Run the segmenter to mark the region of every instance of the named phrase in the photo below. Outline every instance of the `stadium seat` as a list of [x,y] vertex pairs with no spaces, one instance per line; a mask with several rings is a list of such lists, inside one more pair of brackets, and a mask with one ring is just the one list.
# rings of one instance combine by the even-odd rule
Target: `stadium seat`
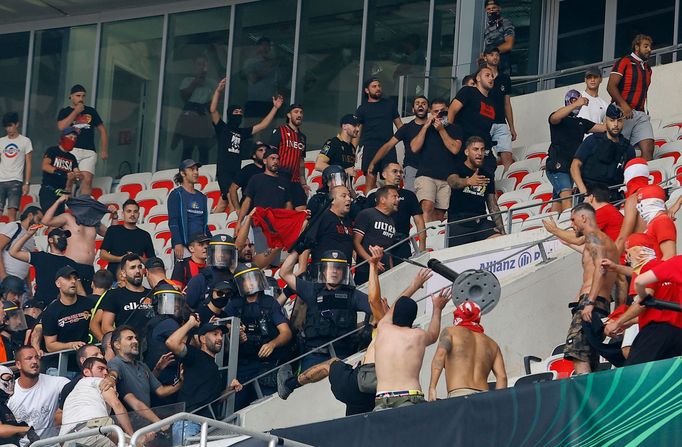
[[92,194],[93,198],[98,199],[101,195],[110,193],[113,180],[113,178],[109,176],[105,176],[103,177],[94,177],[92,185]]
[[[682,129],[682,116],[678,116],[676,117],[670,117],[666,120],[665,121],[659,120],[659,127],[660,129],[667,128],[673,128]],[[655,120],[651,120],[652,122],[652,126],[654,129],[655,132],[657,128],[653,126],[653,121]]]
[[540,200],[528,200],[526,201],[522,201],[510,206],[506,206],[512,210],[512,219],[524,221],[530,217],[540,214],[541,210],[541,205],[544,203]]
[[167,192],[162,189],[151,189],[149,190],[145,190],[138,193],[136,200],[141,209],[140,218],[144,220],[148,213],[154,206],[165,203],[167,196]]
[[20,210],[18,211],[22,212],[27,206],[34,204],[38,205],[39,203],[38,196],[34,195],[29,192],[30,193],[26,195],[22,195],[21,199],[20,200]]
[[38,197],[40,192],[41,186],[40,184],[30,184],[29,187],[29,194]]
[[515,185],[518,185],[523,179],[526,175],[532,172],[536,172],[540,170],[542,159],[538,158],[529,159],[515,162],[509,167],[503,178],[510,179],[515,179]]
[[554,371],[546,371],[544,372],[536,373],[523,376],[516,380],[514,387],[525,386],[539,383],[548,381],[557,380],[558,374]]
[[512,153],[514,161],[520,161],[525,159],[525,157],[526,147],[512,147]]
[[504,171],[504,165],[497,165],[495,172],[494,179],[496,182],[502,179],[502,178]]
[[678,139],[680,129],[676,127],[661,128],[663,129],[654,130],[654,142],[655,146],[661,146],[667,142],[674,141]]
[[199,167],[199,177],[198,181],[201,187],[197,189],[203,189],[209,183],[215,181],[216,173],[216,164],[210,164]]
[[311,176],[316,172],[315,169],[316,162],[314,161],[305,161],[305,166],[306,178],[307,178]]
[[552,371],[556,373],[559,379],[571,377],[574,373],[574,366],[573,362],[569,360],[564,358],[563,352],[558,354],[553,355],[545,360],[545,369],[548,371]]
[[106,205],[115,205],[117,209],[121,209],[123,203],[130,198],[129,193],[127,192],[113,192],[115,193],[103,194],[98,200],[102,203]]
[[209,214],[208,219],[208,225],[210,232],[214,232],[217,230],[222,230],[226,228],[228,215],[226,213],[222,212],[220,213]]
[[160,222],[157,226],[153,236],[154,239],[159,239],[163,240],[165,244],[169,243],[171,237],[171,233],[168,226],[168,221],[163,221],[165,222]]
[[519,190],[507,192],[501,195],[498,199],[498,206],[503,207],[510,208],[516,204],[522,202],[530,200],[530,192],[527,188],[522,190]]
[[[153,237],[152,240],[155,252],[157,256],[161,255],[165,250],[166,246],[170,244],[165,240],[166,239]],[[155,234],[155,232],[153,232],[149,234]]]
[[205,196],[206,194],[208,201],[208,209],[210,213],[215,207],[219,202],[221,195],[219,185],[217,182],[211,182],[206,185],[202,191]]
[[150,189],[165,189],[169,192],[175,188],[175,184],[173,178],[178,171],[177,169],[168,169],[166,170],[158,171],[152,174],[152,177],[150,183]]
[[[547,202],[552,199],[553,195],[553,188],[551,184],[547,183],[542,183],[544,184],[539,185],[531,195],[530,199],[538,199]],[[551,205],[549,202],[547,205]]]
[[680,157],[682,154],[682,140],[678,140],[666,143],[661,146],[655,147],[654,154],[654,159],[658,159],[668,157],[673,158],[675,164],[678,162]]
[[672,157],[666,157],[649,161],[648,163],[650,174],[649,178],[651,182],[655,184],[659,184],[663,187],[665,186],[661,182],[670,178],[673,176],[673,169],[674,163]]
[[518,185],[516,189],[518,190],[523,189],[529,189],[532,195],[540,185],[550,183],[545,175],[545,171],[538,171],[536,172],[532,172],[525,176],[521,182]]
[[495,187],[498,198],[504,193],[513,191],[516,184],[516,179],[502,179],[495,181]]
[[551,142],[541,142],[528,146],[525,151],[524,158],[529,159],[538,158],[542,160],[548,156],[548,150]]
[[151,223],[139,223],[138,222],[137,227],[149,233],[150,235],[153,234],[156,228],[156,225]]
[[168,222],[168,212],[166,204],[160,204],[152,207],[149,211],[146,216],[146,223],[152,224],[156,226],[157,225],[163,222]]
[[130,198],[135,199],[137,194],[141,191],[148,188],[151,181],[152,174],[149,172],[145,172],[141,173],[129,174],[123,176],[120,180],[116,188],[116,192],[129,192]]

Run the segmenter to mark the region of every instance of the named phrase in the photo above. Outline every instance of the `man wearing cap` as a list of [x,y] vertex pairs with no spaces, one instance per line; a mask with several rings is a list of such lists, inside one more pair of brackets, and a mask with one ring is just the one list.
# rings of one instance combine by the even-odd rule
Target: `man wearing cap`
[[488,50],[492,48],[498,48],[500,53],[500,63],[499,68],[503,73],[510,74],[511,68],[510,55],[515,42],[515,30],[514,26],[510,20],[501,16],[501,8],[497,0],[485,0],[486,21],[486,25],[483,36],[484,44],[484,50]]
[[[0,229],[0,250],[3,254],[0,257],[0,280],[5,278],[8,275],[13,275],[23,279],[27,277],[30,265],[27,262],[16,259],[10,255],[9,250],[18,243],[18,239],[25,235],[28,230],[31,226],[40,224],[43,217],[42,211],[37,206],[29,206],[21,213],[19,221],[6,223]],[[33,237],[30,237],[22,244],[21,249],[26,253],[32,252],[36,250],[36,245]]]
[[251,151],[251,158],[253,162],[246,165],[239,171],[229,189],[229,199],[235,211],[239,211],[243,198],[239,199],[238,191],[241,189],[242,195],[251,178],[256,175],[264,172],[264,156],[266,149],[270,146],[260,141],[254,141]]
[[168,215],[169,219],[168,223],[171,234],[171,243],[173,247],[176,260],[181,260],[190,255],[187,247],[189,243],[189,236],[198,233],[210,234],[208,227],[208,217],[209,213],[207,197],[194,187],[198,181],[200,164],[190,159],[181,161],[178,172],[173,179],[178,186],[170,192],[167,199]]
[[[63,192],[69,193],[75,183],[85,178],[81,172],[76,156],[72,153],[78,134],[78,130],[74,127],[68,127],[62,130],[61,137],[58,146],[52,146],[47,149],[43,157],[41,166],[42,170],[42,177],[41,188],[39,192],[39,197],[41,208],[45,210],[49,209],[52,205]],[[64,205],[60,205],[56,214],[60,214],[64,212]]]
[[458,306],[454,312],[453,326],[442,330],[439,339],[438,346],[431,364],[431,375],[428,399],[433,402],[437,397],[436,389],[441,373],[445,369],[448,397],[458,397],[488,391],[488,377],[491,371],[496,377],[496,389],[503,389],[507,387],[507,377],[504,361],[500,348],[493,339],[484,334],[484,330],[480,323],[481,311],[479,305],[471,301],[466,301]]
[[351,114],[347,114],[342,117],[340,121],[341,130],[336,136],[330,139],[326,140],[316,160],[315,170],[321,173],[328,167],[332,165],[337,165],[342,167],[346,172],[351,181],[355,176],[356,148],[352,143],[353,139],[357,138],[360,132],[359,121],[357,117]]
[[[218,110],[218,104],[225,89],[227,78],[223,78],[216,86],[210,106],[210,112],[216,135],[218,146],[218,151],[216,173],[216,178],[219,184],[221,192],[221,201],[216,208],[216,212],[224,212],[227,206],[229,189],[241,167],[241,145],[243,141],[258,133],[269,126],[283,103],[283,98],[280,94],[272,98],[273,106],[267,115],[257,124],[247,127],[240,127],[244,113],[242,107],[238,105],[231,105],[227,112],[227,123],[222,121],[221,114]],[[230,207],[233,211],[238,209],[238,203],[230,203]]]
[[632,53],[619,59],[614,65],[609,77],[607,88],[613,102],[622,109],[625,120],[623,127],[623,135],[629,140],[631,144],[639,148],[644,159],[653,160],[654,144],[654,136],[649,114],[645,109],[649,86],[651,82],[652,70],[647,61],[652,51],[653,42],[651,37],[643,34],[639,34],[634,37],[632,44]]
[[371,77],[365,81],[363,90],[367,99],[358,108],[355,113],[360,126],[359,136],[353,140],[356,147],[362,146],[362,171],[366,176],[366,186],[368,191],[376,187],[376,173],[382,171],[384,163],[397,162],[397,153],[393,146],[381,160],[376,162],[375,172],[370,172],[368,168],[381,146],[393,136],[393,125],[399,130],[403,124],[394,102],[382,97],[381,81],[377,78]]
[[175,264],[170,278],[177,283],[183,289],[193,277],[199,274],[200,270],[206,266],[207,253],[208,243],[210,239],[205,233],[196,233],[191,236],[189,241],[188,250],[191,255],[176,263]]
[[511,79],[506,73],[499,71],[500,59],[500,50],[496,47],[486,48],[484,52],[484,59],[486,66],[493,72],[494,82],[493,88],[489,92],[495,108],[495,118],[491,130],[491,137],[495,145],[495,149],[506,171],[513,162],[512,149],[512,142],[516,140],[517,135],[515,130],[512,106],[511,102],[512,86]]
[[310,189],[307,183],[305,166],[306,148],[307,137],[300,130],[303,120],[304,113],[302,105],[298,104],[293,104],[289,106],[287,113],[287,122],[274,130],[269,143],[278,150],[279,157],[279,161],[284,177],[290,177],[291,184],[289,186],[292,204],[297,210],[304,210],[306,205]]
[[70,150],[77,160],[78,166],[82,172],[82,182],[80,186],[80,193],[87,195],[91,194],[93,178],[97,161],[96,149],[94,139],[94,128],[98,128],[100,135],[100,157],[103,161],[108,159],[108,142],[106,129],[98,113],[94,108],[84,105],[86,90],[82,85],[76,84],[71,88],[70,95],[71,104],[59,111],[57,118],[57,126],[60,131],[72,127],[80,130]]
[[57,298],[50,303],[42,314],[41,321],[43,328],[43,335],[48,353],[67,349],[78,349],[89,341],[89,323],[92,308],[95,304],[91,299],[77,295],[78,273],[74,267],[67,265],[56,271],[55,278],[55,283],[60,292]]
[[115,274],[122,256],[128,253],[134,253],[139,255],[146,259],[154,256],[155,252],[152,240],[150,234],[137,226],[137,221],[139,220],[140,208],[137,202],[133,199],[128,199],[122,204],[123,220],[123,225],[113,225],[109,226],[104,236],[100,250],[100,259],[108,262],[107,269],[111,272]]
[[[34,297],[46,303],[51,302],[60,293],[55,283],[54,272],[67,265],[77,268],[78,264],[73,260],[65,256],[68,240],[71,236],[70,231],[55,228],[48,232],[47,239],[49,252],[37,251],[28,252],[21,249],[33,237],[37,230],[43,227],[42,225],[32,225],[25,234],[21,236],[8,252],[14,259],[34,265],[36,286]],[[77,282],[78,293],[83,296],[85,292],[79,280]]]
[[[623,113],[614,103],[607,107],[604,123],[607,132],[590,135],[582,142],[576,151],[570,169],[571,175],[581,193],[587,193],[587,184],[600,183],[610,187],[622,184],[624,180],[624,169],[627,162],[636,157],[635,150],[621,134],[623,127]],[[611,189],[611,200],[616,200],[620,197],[617,189]]]
[[[227,331],[227,327],[209,322],[200,322],[196,315],[192,313],[186,323],[173,333],[166,341],[166,346],[179,358],[184,369],[184,375],[185,379],[178,395],[178,401],[185,402],[185,411],[212,418],[219,414],[218,407],[212,409],[210,404],[219,397],[224,391],[233,390],[241,390],[241,384],[235,380],[225,389],[221,375],[215,360],[216,354],[220,352],[223,346],[223,338]],[[200,432],[201,427],[198,423],[187,421],[174,423],[173,430],[173,445],[182,445],[182,438],[193,436]],[[189,332],[196,328],[200,345],[199,349],[188,342]]]
[[603,123],[606,112],[608,106],[608,102],[599,97],[599,87],[602,81],[602,75],[601,71],[598,67],[594,66],[588,68],[585,74],[585,89],[581,93],[582,96],[588,98],[589,102],[581,108],[578,114],[578,117],[586,119],[595,123]]

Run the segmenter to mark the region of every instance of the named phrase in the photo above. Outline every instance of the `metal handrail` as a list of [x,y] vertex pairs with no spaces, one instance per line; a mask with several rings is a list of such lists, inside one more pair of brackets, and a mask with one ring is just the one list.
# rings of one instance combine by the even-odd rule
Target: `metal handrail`
[[178,413],[139,429],[132,434],[130,441],[130,445],[135,446],[142,435],[158,431],[164,427],[175,422],[186,420],[197,423],[202,425],[200,446],[205,447],[207,442],[207,427],[209,426],[262,440],[268,442],[269,447],[274,447],[279,445],[297,447],[309,447],[309,445],[270,434],[263,433],[250,430],[224,422],[215,420],[187,412]]
[[125,434],[119,426],[115,425],[108,425],[100,427],[56,436],[38,440],[32,443],[31,446],[36,447],[50,446],[60,444],[68,441],[72,441],[98,435],[116,434],[117,438],[117,447],[127,447]]

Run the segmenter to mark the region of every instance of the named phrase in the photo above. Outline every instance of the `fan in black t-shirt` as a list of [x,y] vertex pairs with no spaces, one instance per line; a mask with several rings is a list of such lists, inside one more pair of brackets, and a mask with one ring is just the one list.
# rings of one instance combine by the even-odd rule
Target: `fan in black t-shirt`
[[[482,138],[470,138],[464,152],[466,157],[465,161],[457,166],[454,173],[448,177],[448,184],[452,189],[448,211],[448,221],[452,222],[499,211],[494,182],[494,175],[483,166],[485,146]],[[497,214],[494,218],[495,223],[486,217],[459,223],[450,223],[448,233],[448,243],[449,247],[482,240],[504,234],[504,229],[501,215]]]
[[264,168],[263,156],[268,145],[258,141],[254,146],[252,154],[253,163],[248,164],[242,168],[236,176],[229,188],[229,196],[233,209],[239,209],[244,197],[240,200],[238,196],[238,190],[242,189],[242,196],[247,185],[252,177],[263,172]]
[[315,170],[322,172],[328,167],[332,165],[341,166],[347,173],[350,178],[355,176],[354,168],[356,160],[356,148],[352,143],[352,139],[357,138],[360,132],[359,121],[356,116],[349,114],[342,117],[340,123],[341,129],[337,136],[327,140],[323,146],[316,160]]

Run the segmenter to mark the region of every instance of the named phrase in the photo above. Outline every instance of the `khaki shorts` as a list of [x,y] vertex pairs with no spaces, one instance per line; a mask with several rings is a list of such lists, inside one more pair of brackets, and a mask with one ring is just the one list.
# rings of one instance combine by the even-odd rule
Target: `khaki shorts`
[[415,189],[415,193],[419,201],[428,200],[435,203],[435,208],[443,210],[448,209],[451,191],[451,189],[445,180],[434,179],[426,176],[420,176],[415,179],[414,185]]
[[[588,294],[583,294],[580,299],[576,311],[573,316],[569,329],[564,350],[564,357],[569,360],[588,362],[595,359],[596,353],[587,340],[583,332],[582,326],[583,322],[581,311],[585,303],[588,303]],[[610,306],[607,300],[598,296],[594,304],[594,308],[599,308],[603,310],[608,314],[610,311]]]
[[455,389],[448,392],[448,398],[450,398],[466,396],[483,392],[483,391],[475,389],[469,388],[457,388],[459,389]]
[[75,156],[78,163],[78,170],[88,172],[94,175],[97,162],[97,152],[91,150],[76,148],[72,149],[72,154]]

